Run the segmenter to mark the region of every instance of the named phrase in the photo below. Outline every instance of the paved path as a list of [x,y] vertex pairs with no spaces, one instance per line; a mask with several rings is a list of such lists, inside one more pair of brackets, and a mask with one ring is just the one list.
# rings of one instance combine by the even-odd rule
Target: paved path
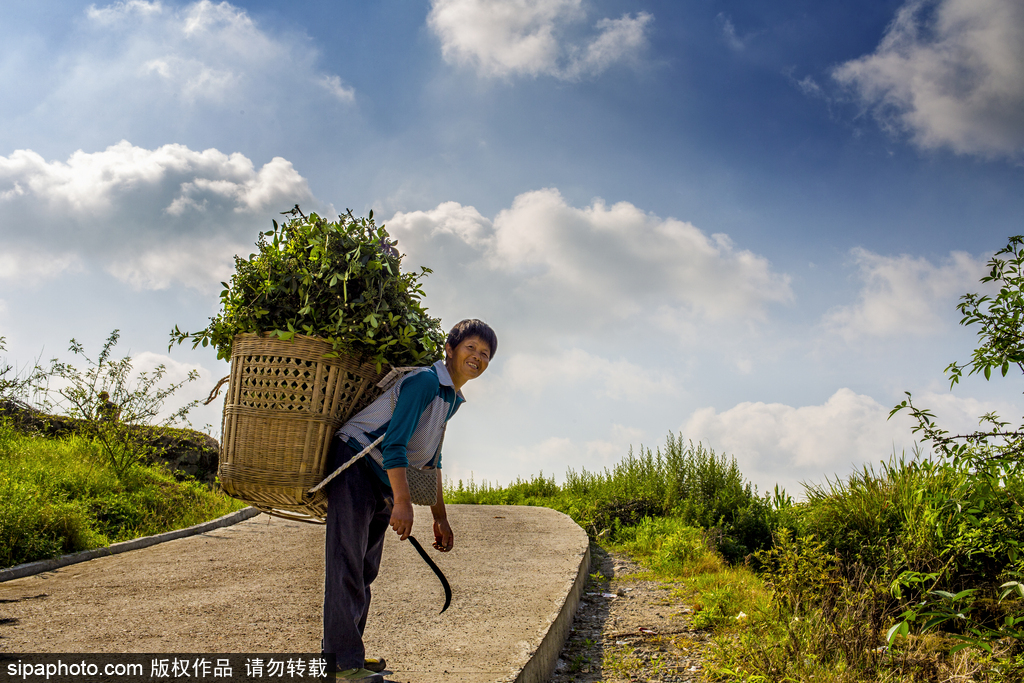
[[[321,638],[324,527],[261,515],[237,525],[0,584],[0,650],[8,652],[318,653]],[[569,627],[588,568],[588,539],[570,518],[546,508],[448,505],[457,545],[449,555],[430,550],[430,510],[418,507],[415,532],[447,576],[453,588],[453,604],[442,616],[443,592],[438,581],[410,545],[389,534],[366,633],[368,652],[385,656],[389,663],[388,681],[439,682],[546,681]]]

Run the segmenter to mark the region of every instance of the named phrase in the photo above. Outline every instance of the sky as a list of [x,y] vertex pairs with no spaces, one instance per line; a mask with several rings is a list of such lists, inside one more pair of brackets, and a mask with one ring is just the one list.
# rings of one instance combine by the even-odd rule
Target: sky
[[[177,397],[204,397],[228,368],[211,349],[168,348],[170,329],[200,330],[218,310],[220,283],[231,275],[234,254],[249,254],[260,231],[294,205],[330,215],[373,212],[397,240],[408,270],[429,266],[425,303],[446,329],[463,318],[483,318],[497,331],[500,346],[486,374],[463,388],[468,400],[447,432],[444,464],[448,478],[505,484],[517,478],[610,468],[631,450],[660,447],[672,433],[733,458],[760,492],[781,486],[793,493],[915,448],[909,417],[887,415],[908,391],[951,429],[968,429],[990,409],[1014,420],[1021,412],[1020,379],[966,379],[951,391],[942,371],[952,361],[966,362],[976,344],[975,331],[958,326],[958,297],[981,290],[986,261],[1024,225],[1024,6],[1017,0],[778,0],[472,0],[100,2],[32,0],[0,3],[0,331],[7,361],[18,366],[69,354],[72,337],[94,355],[112,329],[139,369],[165,364],[170,380],[200,373]],[[193,410],[192,425],[219,436],[220,406]]]

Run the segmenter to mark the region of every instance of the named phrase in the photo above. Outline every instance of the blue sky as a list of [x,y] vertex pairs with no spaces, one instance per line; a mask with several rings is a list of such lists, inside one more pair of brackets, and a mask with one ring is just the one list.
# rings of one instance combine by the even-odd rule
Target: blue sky
[[[276,214],[296,204],[323,212],[371,210],[391,228],[410,266],[428,265],[427,304],[447,327],[464,317],[481,317],[496,327],[502,347],[486,375],[466,388],[469,402],[447,439],[445,464],[450,476],[506,482],[517,476],[611,466],[633,446],[658,446],[670,430],[734,456],[760,489],[820,480],[913,446],[907,420],[884,418],[907,389],[957,428],[992,408],[1019,415],[1015,382],[968,381],[950,393],[941,371],[950,361],[968,359],[974,334],[957,327],[956,300],[976,285],[988,257],[1020,229],[1024,206],[1024,10],[1016,0],[918,0],[866,3],[583,0],[179,3],[134,1],[109,4],[69,2],[5,3],[0,9],[0,123],[0,330],[13,363],[63,355],[71,336],[95,350],[113,327],[142,367],[164,362],[178,375],[201,370],[189,394],[202,395],[227,371],[211,352],[166,347],[170,328],[199,329],[216,310],[218,284]],[[195,426],[220,424],[216,408],[194,412]]]

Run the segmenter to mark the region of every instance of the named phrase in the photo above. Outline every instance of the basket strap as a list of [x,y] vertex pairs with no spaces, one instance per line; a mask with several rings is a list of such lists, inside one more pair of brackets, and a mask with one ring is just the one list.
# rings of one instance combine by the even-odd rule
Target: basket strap
[[[338,468],[315,486],[309,490],[309,493],[315,493],[331,481],[343,471],[350,467],[358,460],[366,455],[376,446],[382,442],[387,434],[383,434],[374,441],[368,446],[353,456],[345,463]],[[381,380],[377,384],[378,387],[386,389],[399,378],[406,373],[420,368],[412,367],[403,367],[399,368],[394,368]]]
[[329,475],[318,484],[310,489],[308,493],[315,493],[331,481],[342,472],[354,464],[354,463],[367,454],[376,446],[382,442],[386,434],[379,437],[373,442],[358,453],[353,456],[346,462]]
[[422,368],[417,367],[402,367],[398,368],[393,368],[377,383],[377,387],[385,390],[399,378],[406,373],[415,370]]

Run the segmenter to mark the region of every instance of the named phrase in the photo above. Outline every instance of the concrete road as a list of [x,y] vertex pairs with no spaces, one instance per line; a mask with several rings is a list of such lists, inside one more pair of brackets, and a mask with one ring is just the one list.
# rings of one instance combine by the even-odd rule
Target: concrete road
[[[324,527],[261,515],[233,526],[36,575],[0,583],[0,649],[6,652],[143,653],[320,652],[324,561]],[[588,538],[570,518],[546,508],[452,505],[447,507],[456,536],[456,548],[446,555],[432,551],[429,508],[417,508],[416,534],[449,579],[453,589],[452,607],[439,616],[444,597],[440,584],[410,545],[389,534],[366,633],[368,653],[388,659],[388,681],[439,682],[546,681],[570,626],[588,568]]]

